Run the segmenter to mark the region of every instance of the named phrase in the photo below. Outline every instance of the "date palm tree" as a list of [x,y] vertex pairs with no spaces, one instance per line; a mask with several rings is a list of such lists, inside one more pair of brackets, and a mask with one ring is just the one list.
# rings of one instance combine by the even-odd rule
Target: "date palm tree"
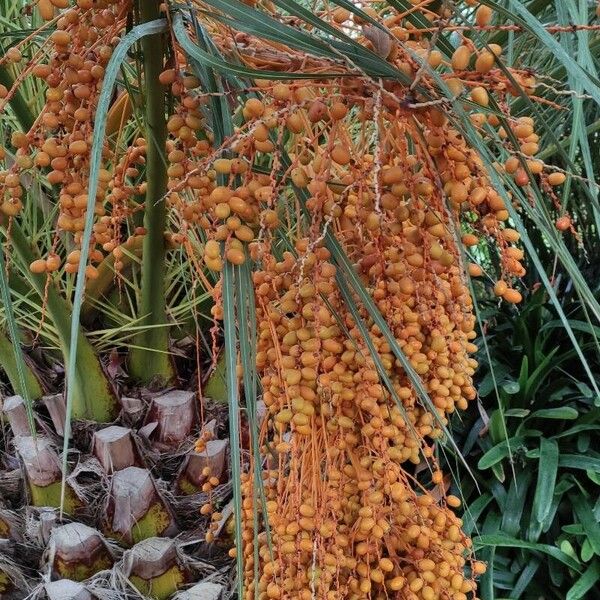
[[472,555],[473,543],[461,534],[451,477],[440,470],[440,454],[461,458],[450,431],[452,413],[475,399],[473,341],[482,318],[477,299],[496,297],[518,309],[531,289],[544,286],[595,393],[600,390],[560,302],[564,284],[576,291],[593,332],[600,313],[589,257],[597,250],[600,219],[594,146],[599,131],[596,12],[590,4],[531,0],[431,2],[268,1],[42,0],[32,3],[0,1],[0,106],[3,170],[0,174],[0,241],[2,308],[0,358],[5,384],[0,530],[7,549],[0,558],[0,596],[70,597],[217,598],[223,591],[240,598],[475,598],[476,580],[487,568]]

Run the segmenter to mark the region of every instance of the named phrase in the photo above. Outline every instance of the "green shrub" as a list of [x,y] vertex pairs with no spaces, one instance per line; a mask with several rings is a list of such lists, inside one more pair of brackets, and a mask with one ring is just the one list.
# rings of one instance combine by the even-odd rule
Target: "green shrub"
[[[463,475],[461,489],[465,499],[465,530],[472,535],[480,557],[490,563],[489,570],[482,579],[480,593],[483,600],[554,599],[600,598],[600,401],[586,381],[586,373],[555,311],[544,292],[539,291],[530,297],[518,315],[490,305],[481,315],[486,318],[488,353],[484,347],[480,352],[479,406],[472,408],[468,417],[454,423],[458,443],[467,461],[476,471],[476,482],[467,474]],[[595,376],[600,376],[600,366],[595,358],[598,330],[590,327],[580,306],[572,302],[564,307],[572,328]]]

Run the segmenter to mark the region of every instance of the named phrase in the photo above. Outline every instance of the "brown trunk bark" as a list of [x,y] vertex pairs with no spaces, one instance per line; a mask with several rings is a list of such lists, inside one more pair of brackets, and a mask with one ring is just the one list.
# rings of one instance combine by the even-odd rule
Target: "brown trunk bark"
[[130,397],[124,396],[120,398],[123,411],[123,415],[128,423],[135,423],[142,417],[145,407],[144,401],[136,397]]
[[[26,476],[32,505],[58,507],[61,502],[61,485],[62,475],[60,459],[51,441],[47,438],[40,436],[36,438],[23,436],[15,439],[15,445],[23,463]],[[71,486],[67,484],[65,494],[64,510],[70,514],[82,506],[82,501],[76,494]]]
[[60,436],[64,436],[64,428],[66,416],[66,404],[63,394],[54,394],[52,395],[44,396],[42,400],[50,416],[56,432]]
[[107,513],[107,522],[105,527],[107,534],[118,538],[128,544],[132,544],[149,537],[158,536],[169,536],[176,532],[175,520],[170,509],[159,493],[148,470],[136,467],[128,467],[114,473],[111,487]]
[[56,581],[45,584],[44,588],[48,600],[92,600],[93,596],[86,588],[83,584],[66,579]]
[[189,488],[188,483],[196,491],[200,490],[203,483],[211,477],[221,478],[226,464],[228,444],[228,440],[214,440],[206,442],[205,450],[199,452],[193,450],[188,454],[181,474],[178,480],[178,488],[185,493]]
[[224,588],[222,585],[210,582],[202,582],[185,591],[180,593],[175,596],[174,600],[221,600],[224,596]]
[[32,432],[30,431],[24,399],[19,394],[5,398],[4,403],[3,410],[8,420],[14,436],[30,436]]
[[52,532],[59,522],[59,516],[58,512],[55,508],[47,507],[33,508],[28,508],[28,532],[30,537],[41,547],[47,546],[50,540]]
[[110,568],[114,561],[113,557],[102,535],[96,530],[81,523],[74,522],[55,528],[52,532],[49,547],[49,561],[53,577],[82,581],[102,570]]
[[138,455],[130,429],[118,426],[110,426],[95,432],[92,443],[93,453],[98,459],[105,471],[109,474],[131,466],[140,466],[141,462]]
[[59,457],[50,440],[47,438],[39,436],[35,438],[27,436],[16,439],[15,444],[24,465],[26,474],[29,482],[37,486],[46,487],[61,480],[61,469]]
[[20,542],[24,539],[21,532],[22,524],[21,519],[13,512],[6,509],[0,509],[0,553],[2,548],[1,543],[5,541]]
[[190,579],[190,574],[180,559],[174,542],[170,539],[153,537],[139,543],[130,550],[126,551],[121,562],[121,566],[123,573],[129,580],[132,585],[145,597],[161,600],[169,598]]
[[158,424],[152,435],[155,444],[159,449],[175,448],[182,444],[190,434],[195,421],[195,393],[182,390],[174,390],[154,398],[146,420],[146,424],[154,422]]

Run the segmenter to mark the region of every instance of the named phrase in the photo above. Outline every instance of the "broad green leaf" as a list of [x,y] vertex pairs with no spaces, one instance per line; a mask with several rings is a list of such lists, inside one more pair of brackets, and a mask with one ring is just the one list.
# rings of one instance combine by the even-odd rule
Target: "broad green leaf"
[[542,437],[540,440],[540,456],[538,464],[538,474],[532,509],[532,518],[540,523],[544,521],[548,514],[552,505],[556,480],[558,472],[558,459],[559,451],[557,441],[548,439]]
[[493,465],[492,465],[491,469],[495,477],[499,482],[503,483],[506,479],[505,471],[503,463],[497,463]]
[[[600,336],[600,327],[591,325],[587,322],[578,320],[570,319],[569,321],[571,328],[575,331],[582,331],[580,332],[595,334],[596,336]],[[546,323],[540,328],[540,333],[547,330],[556,329],[562,329],[564,326],[562,322],[558,320],[553,320]]]
[[505,441],[503,441],[496,445],[485,453],[480,459],[477,465],[479,469],[486,469],[491,467],[509,456],[510,449],[514,450],[522,447],[525,439],[526,438],[510,438],[510,444]]
[[530,414],[530,410],[524,409],[512,408],[514,409],[509,409],[504,412],[505,416],[509,417],[513,417],[522,418],[526,417]]
[[521,387],[519,383],[515,381],[510,381],[512,382],[507,382],[502,384],[502,387],[503,391],[510,395],[518,394],[521,388]]
[[598,472],[590,471],[585,472],[590,479],[592,481],[598,485],[600,485],[600,473]]
[[591,423],[589,424],[583,424],[577,425],[554,436],[553,435],[554,439],[558,439],[575,435],[583,431],[600,431],[600,425]]
[[581,567],[579,561],[575,559],[568,554],[556,547],[546,544],[534,543],[528,542],[511,537],[498,534],[499,535],[484,535],[475,537],[473,540],[475,547],[496,547],[521,548],[543,553],[559,561],[577,572],[581,572]]
[[503,533],[510,536],[515,536],[519,533],[521,520],[525,507],[525,503],[528,498],[527,490],[528,490],[532,475],[532,471],[521,471],[513,481],[512,479],[506,501],[502,514],[502,519],[501,528]]
[[590,399],[594,398],[594,394],[593,392],[585,382],[578,381],[576,384],[577,388],[581,391],[583,397],[589,399]]
[[562,420],[573,420],[578,418],[579,414],[577,410],[573,408],[569,407],[556,407],[558,408],[541,409],[531,413],[531,418],[555,419]]
[[541,560],[535,557],[531,557],[527,562],[512,590],[511,591],[511,598],[517,599],[521,597],[523,593],[527,591],[530,583],[542,564]]
[[559,458],[559,467],[571,468],[575,469],[588,470],[600,473],[600,458],[575,454],[561,454]]
[[588,538],[585,538],[582,544],[581,549],[580,555],[583,562],[588,562],[594,557],[595,553],[591,543]]
[[527,355],[525,354],[522,358],[521,368],[519,373],[518,382],[520,388],[525,389],[529,376],[529,360]]
[[560,547],[563,552],[570,556],[575,560],[578,560],[577,553],[571,541],[567,540],[562,540],[560,543]]
[[559,349],[555,348],[543,360],[528,377],[525,384],[524,395],[526,400],[530,400],[537,392],[540,385],[546,381],[554,366],[553,360]]
[[465,513],[463,517],[463,530],[466,535],[471,535],[475,528],[477,521],[493,500],[493,496],[489,494],[484,494],[472,502],[465,505]]
[[600,579],[600,561],[595,560],[568,591],[566,596],[566,600],[581,600],[587,598],[586,594]]
[[495,387],[495,383],[503,380],[510,372],[510,367],[498,361],[494,360],[489,372],[481,380],[478,387],[479,394],[484,398],[493,392]]
[[585,532],[582,525],[578,523],[577,524],[567,525],[566,525],[561,528],[563,532],[574,535],[585,535]]
[[577,437],[576,441],[577,451],[582,454],[586,454],[589,448],[591,440],[589,432],[583,432]]
[[584,496],[571,494],[569,496],[576,514],[585,531],[588,540],[595,554],[600,556],[600,526]]
[[489,436],[493,444],[496,444],[507,440],[507,427],[505,419],[505,415],[499,407],[498,409],[494,410],[490,417],[488,425]]

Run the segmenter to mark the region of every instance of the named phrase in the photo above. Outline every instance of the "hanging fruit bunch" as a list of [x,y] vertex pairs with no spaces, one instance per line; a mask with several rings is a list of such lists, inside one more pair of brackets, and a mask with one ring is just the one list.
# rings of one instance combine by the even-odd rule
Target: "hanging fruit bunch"
[[[3,95],[2,106],[8,103],[25,77],[33,77],[46,83],[44,108],[28,131],[13,130],[8,150],[15,154],[15,162],[1,175],[3,199],[0,209],[7,217],[17,217],[22,210],[23,175],[43,173],[46,183],[53,187],[58,200],[55,240],[47,255],[32,262],[30,268],[33,273],[50,273],[59,271],[63,266],[66,273],[76,273],[79,264],[80,246],[87,211],[91,153],[94,118],[107,64],[125,29],[131,6],[128,2],[107,1],[100,4],[85,0],[79,0],[72,9],[67,2],[39,2],[37,9],[41,17],[52,25],[53,30],[37,55],[37,60],[25,61],[24,54],[30,40],[22,41],[23,53],[16,46],[10,49],[2,61],[4,66],[22,68],[14,86]],[[132,232],[132,239],[121,240],[121,227],[140,207],[133,202],[134,198],[143,196],[146,184],[139,179],[139,169],[145,162],[145,140],[140,138],[116,145],[116,131],[123,127],[131,113],[128,93],[123,93],[115,102],[107,123],[108,138],[102,149],[103,163],[99,173],[99,183],[94,206],[95,222],[86,274],[89,279],[98,278],[97,266],[109,252],[114,252],[118,268],[119,245],[126,240],[132,246],[136,237],[143,235],[143,227]],[[56,251],[61,235],[73,235],[72,249],[62,257]]]
[[[475,319],[466,275],[482,276],[482,266],[465,260],[468,250],[490,241],[499,250],[501,273],[492,290],[509,303],[520,303],[517,280],[525,274],[518,232],[509,226],[511,193],[495,187],[489,168],[507,171],[522,188],[536,175],[548,189],[565,181],[561,173],[545,174],[532,118],[510,116],[509,98],[524,92],[532,97],[537,83],[529,73],[513,70],[509,81],[498,66],[503,48],[492,45],[479,49],[468,38],[446,58],[400,14],[367,10],[368,16],[385,26],[388,37],[339,7],[320,16],[342,30],[363,31],[359,41],[394,65],[416,85],[345,74],[325,80],[270,81],[258,78],[242,109],[244,120],[226,143],[209,151],[204,173],[221,181],[204,196],[205,265],[215,271],[252,260],[258,330],[256,364],[268,413],[260,431],[261,457],[253,456],[243,480],[243,553],[245,599],[468,599],[476,596],[476,579],[486,568],[473,557],[471,541],[461,532],[462,520],[454,513],[461,500],[446,493],[448,481],[436,462],[435,442],[444,436],[450,415],[475,399]],[[285,69],[302,61],[274,45],[239,34],[244,45],[236,55],[254,68]],[[471,137],[482,140],[494,130],[511,150],[505,165],[486,165]],[[337,256],[332,256],[331,236],[335,238],[360,279],[352,286]],[[458,127],[449,97],[460,98],[472,126],[470,133]],[[484,29],[494,16],[483,6],[476,12],[476,23]],[[384,324],[361,301],[360,289],[368,291]],[[294,234],[293,244],[281,245],[281,228]],[[423,400],[409,371],[419,380],[429,400]],[[449,17],[422,10],[425,18]],[[399,360],[398,350],[406,357],[409,367]],[[263,530],[256,536],[257,517]],[[306,55],[304,69],[314,59]],[[332,62],[321,69],[336,70]]]
[[[256,365],[267,413],[258,432],[260,452],[244,465],[242,515],[245,600],[474,599],[477,578],[486,567],[476,560],[456,512],[461,500],[447,493],[448,481],[437,464],[436,442],[447,435],[449,417],[475,399],[475,320],[467,276],[483,276],[483,267],[466,256],[485,243],[497,247],[501,271],[489,274],[495,294],[509,303],[519,303],[518,279],[525,274],[518,232],[510,226],[511,190],[498,189],[495,170],[513,175],[515,185],[525,189],[535,176],[549,193],[564,181],[563,173],[549,173],[537,158],[538,139],[532,118],[510,115],[510,98],[525,93],[535,102],[536,79],[528,72],[502,67],[502,48],[453,26],[454,16],[478,3],[410,2],[413,8],[405,13],[380,1],[355,14],[332,4],[317,16],[361,49],[355,53],[387,68],[373,77],[344,56],[335,59],[232,30],[227,18],[211,18],[212,4],[197,3],[197,18],[221,55],[254,70],[256,77],[246,89],[233,89],[231,82],[218,94],[207,89],[201,74],[174,37],[159,80],[169,96],[166,145],[167,205],[173,225],[164,233],[171,245],[183,245],[199,276],[251,263],[257,326]],[[45,108],[29,131],[14,131],[9,142],[16,161],[0,174],[1,212],[12,220],[22,211],[22,176],[34,169],[48,169],[47,181],[58,189],[57,235],[67,232],[80,245],[86,211],[94,117],[106,65],[125,30],[131,7],[128,2],[78,0],[74,7],[57,14],[57,3],[39,2],[40,15],[55,23],[44,64],[23,64],[20,79],[32,74],[47,83]],[[103,150],[87,278],[97,277],[96,264],[112,252],[116,271],[121,270],[124,248],[146,233],[133,222],[147,188],[144,167],[150,139],[119,134],[130,121],[131,98],[123,94],[115,101]],[[280,13],[272,2],[244,2],[263,12],[265,21],[307,33],[311,30],[298,16]],[[229,136],[217,138],[216,96],[237,126]],[[34,273],[59,271],[62,259],[52,251],[30,265]],[[492,163],[481,153],[489,136],[503,140],[506,155]],[[435,44],[446,26],[460,37],[459,46],[444,54]],[[479,6],[474,16],[475,28],[484,32],[494,20],[489,7]],[[215,285],[214,321],[223,320],[222,283]],[[65,272],[77,271],[80,250],[76,247],[65,259]],[[17,65],[24,59],[16,46],[2,60]],[[16,88],[3,90],[4,102],[9,101]],[[220,481],[211,477],[209,492]]]

